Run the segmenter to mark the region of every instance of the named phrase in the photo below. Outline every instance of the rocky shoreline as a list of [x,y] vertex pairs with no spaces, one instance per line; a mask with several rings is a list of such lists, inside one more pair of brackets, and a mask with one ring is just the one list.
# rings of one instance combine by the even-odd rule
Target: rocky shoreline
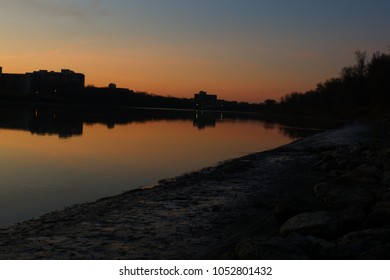
[[390,259],[390,152],[388,123],[369,125],[356,124],[332,131],[321,133],[270,151],[249,155],[171,179],[162,180],[155,188],[134,190],[86,204],[75,205],[40,217],[0,229],[0,259],[258,259]]

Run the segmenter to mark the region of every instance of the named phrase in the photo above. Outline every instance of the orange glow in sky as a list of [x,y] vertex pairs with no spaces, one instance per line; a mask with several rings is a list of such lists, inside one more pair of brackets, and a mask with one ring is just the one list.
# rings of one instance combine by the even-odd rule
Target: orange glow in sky
[[332,0],[323,2],[303,0],[285,3],[251,0],[244,1],[206,0],[191,1],[175,0],[164,1],[156,0],[111,1],[91,0],[3,0],[0,12],[1,35],[0,64],[7,73],[23,73],[41,69],[52,70],[69,69],[86,74],[86,83],[104,87],[111,83],[137,91],[145,91],[156,94],[189,97],[200,90],[218,94],[220,99],[255,102],[261,102],[268,98],[278,99],[288,93],[308,90],[315,87],[317,83],[338,75],[342,67],[353,64],[353,52],[360,49],[370,52],[383,51],[389,43],[388,34],[390,2],[382,0],[376,1],[374,5],[361,0],[350,3]]

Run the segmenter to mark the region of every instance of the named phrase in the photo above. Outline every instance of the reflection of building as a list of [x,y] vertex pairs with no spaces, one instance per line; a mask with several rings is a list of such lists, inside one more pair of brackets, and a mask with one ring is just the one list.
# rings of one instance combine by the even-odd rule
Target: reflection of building
[[24,74],[6,74],[2,73],[2,67],[0,67],[0,90],[5,91],[12,91],[25,92],[27,87],[27,76]]
[[214,95],[208,94],[204,91],[200,91],[199,93],[194,95],[195,108],[200,110],[215,109],[217,108],[217,95]]
[[37,109],[31,119],[31,125],[29,129],[32,134],[45,135],[57,135],[61,138],[65,138],[72,137],[78,135],[82,135],[83,129],[83,125],[82,120],[76,118],[72,118],[68,113],[64,113],[60,111],[52,110],[41,109]]
[[207,127],[215,127],[217,119],[222,120],[223,118],[222,114],[221,112],[219,116],[216,112],[202,111],[196,111],[195,114],[195,116],[193,120],[193,126],[199,127],[197,128],[199,129],[203,129]]
[[0,66],[0,90],[5,91],[26,93],[43,94],[68,93],[76,93],[81,91],[84,87],[85,78],[84,74],[76,73],[70,70],[66,70],[64,69],[58,72],[42,70],[24,74],[16,74],[2,73],[2,69]]
[[61,139],[78,135],[82,135],[83,129],[83,125],[82,120],[76,117],[72,114],[55,107],[51,108],[20,107],[16,107],[4,105],[0,109],[0,129],[12,129],[29,131],[33,134],[44,135],[58,135]]

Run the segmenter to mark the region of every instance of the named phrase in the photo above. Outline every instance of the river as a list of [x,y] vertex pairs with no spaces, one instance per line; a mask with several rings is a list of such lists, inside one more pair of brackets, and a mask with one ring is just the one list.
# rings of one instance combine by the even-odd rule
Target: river
[[119,194],[130,189],[154,185],[161,179],[171,177],[212,165],[224,160],[270,149],[283,145],[314,131],[297,129],[271,121],[266,121],[255,115],[214,112],[167,110],[119,108],[91,108],[71,106],[26,105],[22,106],[0,105],[0,227],[41,215],[46,212],[72,205],[95,200],[102,197]]

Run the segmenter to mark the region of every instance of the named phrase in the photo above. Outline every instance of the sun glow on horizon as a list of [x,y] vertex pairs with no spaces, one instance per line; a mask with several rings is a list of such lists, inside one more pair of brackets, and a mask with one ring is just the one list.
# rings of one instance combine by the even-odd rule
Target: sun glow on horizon
[[[87,0],[76,1],[38,0],[31,2],[23,0],[6,0],[0,12],[0,23],[5,27],[0,32],[3,39],[0,48],[0,64],[7,73],[23,73],[44,69],[49,70],[70,69],[86,75],[86,83],[104,87],[113,82],[120,87],[167,96],[188,97],[201,90],[218,94],[223,99],[258,103],[270,98],[277,100],[288,93],[313,89],[317,83],[338,75],[342,67],[353,64],[353,52],[358,49],[364,49],[370,53],[383,50],[388,43],[386,26],[390,26],[390,20],[385,12],[390,3],[386,1],[374,5],[361,1],[353,6],[333,1],[322,3],[314,3],[307,0],[283,5],[250,0],[243,2],[217,0],[212,2],[203,0],[192,2],[175,0],[165,3],[155,0],[146,1],[136,0],[130,2],[121,0],[110,2]],[[334,3],[338,3],[338,10],[331,8]]]

